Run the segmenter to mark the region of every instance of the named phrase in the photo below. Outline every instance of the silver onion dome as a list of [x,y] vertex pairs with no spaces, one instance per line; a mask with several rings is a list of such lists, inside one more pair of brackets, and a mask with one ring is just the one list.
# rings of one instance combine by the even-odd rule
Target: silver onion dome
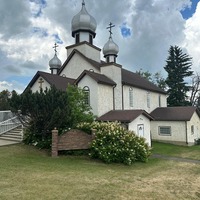
[[56,53],[54,56],[49,62],[50,69],[59,69],[60,68],[62,64],[60,60],[57,56]]
[[74,16],[71,23],[72,35],[74,37],[76,32],[80,30],[87,31],[88,31],[94,34],[95,36],[95,33],[97,25],[96,21],[87,11],[85,7],[85,3],[83,1],[82,6],[82,8],[80,12],[78,14]]
[[111,55],[116,55],[116,57],[119,51],[119,48],[117,44],[112,40],[112,37],[110,37],[108,41],[104,46],[103,48],[103,52],[104,56]]

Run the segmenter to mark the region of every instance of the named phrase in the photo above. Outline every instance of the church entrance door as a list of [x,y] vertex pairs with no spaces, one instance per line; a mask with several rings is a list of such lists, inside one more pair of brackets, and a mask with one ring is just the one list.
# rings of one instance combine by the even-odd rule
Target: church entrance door
[[137,128],[138,130],[138,136],[143,137],[144,137],[144,124],[139,124]]

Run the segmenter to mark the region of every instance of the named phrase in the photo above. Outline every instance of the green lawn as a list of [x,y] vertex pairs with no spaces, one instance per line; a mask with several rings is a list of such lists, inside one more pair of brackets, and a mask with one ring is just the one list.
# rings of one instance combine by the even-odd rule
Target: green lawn
[[[184,199],[200,199],[200,165],[196,164],[163,160],[151,158],[148,163],[137,163],[131,166],[127,166],[119,164],[105,164],[99,161],[91,160],[87,157],[61,156],[58,158],[51,158],[48,152],[38,150],[32,147],[23,145],[8,146],[0,147],[0,199],[5,200],[74,200],[78,199],[89,200],[105,200],[146,199],[160,200],[165,199],[171,200]],[[170,154],[170,150],[163,144],[154,144],[154,152],[159,153],[159,148],[164,149]],[[173,146],[170,148],[176,150],[177,154],[179,150],[182,156],[183,151],[178,149],[183,147],[177,147]],[[188,152],[192,153],[189,147]],[[194,153],[196,157],[196,149]]]
[[152,152],[156,154],[166,155],[171,156],[178,156],[178,157],[194,159],[200,160],[200,145],[193,146],[187,147],[189,146],[179,146],[170,144],[166,144],[157,142],[153,142],[152,145]]

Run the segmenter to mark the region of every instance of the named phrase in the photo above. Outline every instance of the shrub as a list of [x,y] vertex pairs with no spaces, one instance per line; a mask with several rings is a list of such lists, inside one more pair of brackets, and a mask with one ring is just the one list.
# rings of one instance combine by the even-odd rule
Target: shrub
[[91,149],[90,156],[93,158],[101,159],[103,161],[107,163],[113,163],[111,162],[119,163],[123,163],[129,165],[137,161],[141,161],[144,162],[148,161],[148,157],[150,156],[150,149],[147,143],[145,143],[145,139],[136,135],[133,131],[129,131],[116,122],[93,122],[92,124],[84,123],[78,124],[78,128],[82,130],[88,130],[89,125],[91,129],[96,129],[95,135],[95,139],[93,141],[91,145]]

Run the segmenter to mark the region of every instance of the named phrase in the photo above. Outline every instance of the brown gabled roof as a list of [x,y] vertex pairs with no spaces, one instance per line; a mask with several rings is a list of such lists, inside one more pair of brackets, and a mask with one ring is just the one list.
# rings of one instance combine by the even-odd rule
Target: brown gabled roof
[[27,88],[30,87],[34,86],[33,85],[40,76],[48,82],[51,86],[55,86],[57,89],[65,91],[67,87],[68,84],[74,84],[75,79],[68,78],[57,75],[44,72],[38,71],[35,75],[31,81],[28,85]]
[[144,89],[150,91],[156,92],[164,94],[166,94],[166,92],[152,83],[146,79],[140,76],[139,74],[135,73],[132,72],[124,69],[122,69],[122,84],[132,86],[138,88]]
[[161,107],[157,108],[149,114],[154,117],[155,121],[190,121],[191,118],[196,111],[198,115],[200,118],[200,113],[198,109],[197,108],[192,106],[184,107],[180,106],[182,107]]
[[58,73],[58,74],[62,74],[61,73],[71,59],[74,55],[75,53],[79,54],[79,55],[93,66],[98,70],[100,70],[100,66],[103,65],[101,64],[105,62],[101,61],[101,63],[91,59],[87,57],[79,51],[76,49],[74,49],[63,64]]
[[100,84],[109,85],[113,86],[117,84],[114,81],[102,74],[96,73],[91,71],[85,70],[81,73],[81,75],[76,79],[77,80],[73,83],[78,84],[82,78],[86,75],[90,76],[90,77],[98,83]]
[[141,110],[112,110],[98,118],[97,120],[100,121],[117,121],[125,123],[129,123],[135,120],[138,116],[143,115],[150,119],[151,120],[153,120],[153,117],[146,112],[147,111]]

